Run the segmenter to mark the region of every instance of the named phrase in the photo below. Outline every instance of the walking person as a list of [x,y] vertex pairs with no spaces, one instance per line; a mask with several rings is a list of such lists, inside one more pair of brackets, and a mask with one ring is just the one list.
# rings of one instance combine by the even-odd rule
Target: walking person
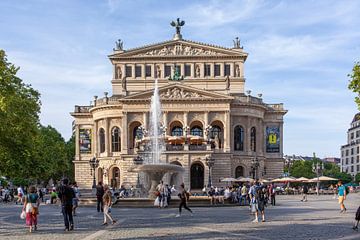
[[304,184],[302,188],[302,196],[303,194],[301,201],[306,202],[307,202],[307,200],[308,188],[306,184]]
[[193,213],[191,209],[187,206],[187,202],[189,199],[190,194],[185,190],[185,187],[183,182],[180,186],[179,194],[178,195],[180,199],[179,212],[180,213],[176,215],[176,217],[180,217],[181,216],[182,208],[183,207],[190,212],[191,216],[193,216]]
[[36,193],[36,189],[33,185],[29,189],[29,194],[26,195],[24,199],[24,204],[22,210],[23,211],[25,211],[26,215],[26,225],[29,226],[29,230],[30,234],[33,230],[37,230],[37,220],[38,220],[37,216],[39,212],[38,209],[40,204],[40,200],[38,194]]
[[338,201],[340,205],[340,209],[341,209],[340,213],[344,213],[346,212],[346,208],[344,204],[344,200],[346,200],[346,187],[343,185],[341,180],[339,180],[338,183]]
[[158,199],[159,201],[159,208],[165,207],[164,206],[164,201],[166,201],[165,198],[165,187],[162,180],[161,180],[157,187],[158,188],[156,188],[159,193],[159,197],[158,195],[159,199]]
[[79,188],[78,187],[76,182],[73,183],[73,188],[72,186],[75,196],[73,199],[73,216],[76,216],[76,209],[77,209],[80,196]]
[[16,202],[16,204],[21,203],[19,204],[23,204],[23,200],[24,192],[22,186],[19,186],[17,189],[17,194],[18,198]]
[[112,196],[111,191],[110,191],[108,186],[106,184],[104,187],[104,192],[105,192],[103,196],[103,205],[104,221],[102,225],[107,225],[107,218],[109,218],[113,225],[114,224],[116,223],[116,220],[114,220],[110,213],[110,211],[112,204]]
[[99,181],[97,186],[96,187],[97,206],[97,212],[103,212],[103,203],[104,189],[101,181]]
[[273,206],[275,206],[276,202],[275,195],[276,195],[276,191],[274,187],[274,185],[275,184],[271,183],[268,189],[268,194],[270,198],[271,204]]
[[360,208],[359,206],[355,215],[355,221],[353,226],[353,230],[359,231],[358,230],[358,226],[360,219]]
[[59,197],[61,201],[63,218],[64,218],[65,231],[70,231],[74,229],[73,214],[72,216],[73,210],[73,200],[75,196],[74,190],[69,186],[69,180],[67,179],[63,179],[63,183],[59,188],[58,193],[58,197]]

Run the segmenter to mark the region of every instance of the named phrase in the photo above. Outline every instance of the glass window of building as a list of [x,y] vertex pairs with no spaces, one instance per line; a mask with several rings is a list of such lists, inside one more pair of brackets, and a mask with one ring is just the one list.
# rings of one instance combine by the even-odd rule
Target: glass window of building
[[358,145],[357,150],[357,154],[359,154],[359,150],[360,150]]
[[192,65],[186,64],[184,70],[184,72],[185,76],[191,76],[191,66]]
[[170,77],[171,75],[171,66],[167,65],[165,65],[165,73],[164,71],[165,77]]
[[142,68],[143,67],[138,65],[136,66],[135,67],[135,77],[141,77]]
[[203,136],[203,132],[202,128],[198,126],[195,126],[191,128],[190,133],[191,135],[196,136]]
[[354,148],[351,148],[351,155],[355,154],[354,153]]
[[354,172],[354,166],[351,166],[351,172]]
[[359,172],[359,165],[357,165],[357,172]]
[[354,132],[352,132],[351,135],[351,139],[355,138],[354,137]]
[[348,165],[348,158],[346,158],[345,161],[346,161],[346,165]]
[[145,70],[145,77],[151,77],[151,66],[150,65],[146,65]]
[[214,67],[214,76],[217,77],[215,76],[220,76],[220,64],[215,64]]
[[359,163],[359,156],[355,157],[357,158],[357,163]]
[[350,155],[349,154],[349,150],[347,148],[346,150],[346,156]]
[[132,77],[132,66],[126,66],[125,71],[126,71],[125,75],[126,73],[126,77]]
[[210,64],[205,64],[204,67],[204,76],[206,77],[210,76],[210,67],[211,69]]
[[99,131],[99,137],[100,153],[106,152],[105,151],[105,131],[102,127]]
[[230,64],[225,64],[224,69],[224,76],[230,76]]
[[256,131],[255,127],[252,127],[250,133],[250,145],[251,151],[256,152]]
[[176,126],[172,128],[171,132],[171,136],[183,136],[183,128],[178,126]]
[[356,131],[356,138],[360,137],[359,136],[359,131]]
[[341,155],[343,158],[344,155],[344,151],[341,151]]
[[239,126],[236,126],[234,130],[234,150],[237,151],[244,151],[244,131],[243,127]]
[[351,158],[351,164],[355,163],[354,162],[354,158],[352,156]]
[[121,146],[120,129],[118,127],[114,127],[112,130],[112,152],[120,152]]

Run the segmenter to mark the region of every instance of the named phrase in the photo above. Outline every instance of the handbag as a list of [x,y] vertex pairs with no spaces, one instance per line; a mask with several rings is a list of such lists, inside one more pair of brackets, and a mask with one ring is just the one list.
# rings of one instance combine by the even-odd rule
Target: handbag
[[23,210],[20,215],[21,220],[22,219],[25,219],[26,218],[26,214],[25,210]]

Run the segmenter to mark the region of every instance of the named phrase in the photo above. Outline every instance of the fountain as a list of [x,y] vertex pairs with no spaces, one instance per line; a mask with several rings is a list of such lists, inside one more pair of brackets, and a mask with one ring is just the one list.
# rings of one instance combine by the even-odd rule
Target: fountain
[[130,172],[145,173],[150,181],[151,185],[148,192],[148,197],[154,200],[156,188],[159,183],[163,178],[166,173],[172,174],[173,173],[179,173],[184,172],[184,169],[180,166],[162,162],[161,156],[164,146],[163,134],[164,128],[161,123],[162,115],[160,99],[158,89],[158,83],[155,79],[155,84],[154,93],[151,99],[151,109],[149,139],[150,140],[147,146],[144,151],[146,157],[143,164],[139,164],[129,169]]

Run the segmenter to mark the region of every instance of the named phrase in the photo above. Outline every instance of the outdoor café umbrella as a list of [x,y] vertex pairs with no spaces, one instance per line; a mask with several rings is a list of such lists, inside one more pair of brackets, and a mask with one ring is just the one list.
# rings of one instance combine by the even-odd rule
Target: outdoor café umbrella
[[260,179],[259,182],[264,183],[269,183],[272,182],[266,179]]
[[236,179],[238,182],[251,182],[255,180],[249,177],[240,177]]
[[321,176],[318,178],[316,177],[310,180],[317,182],[318,181],[337,181],[338,179],[325,176]]
[[272,182],[294,182],[298,181],[294,178],[288,177],[283,177],[285,178],[281,178],[273,179]]
[[224,178],[220,181],[225,182],[234,182],[238,180],[234,178],[229,177],[231,178]]
[[309,179],[304,177],[300,177],[300,178],[295,179],[300,182],[304,182],[309,181]]

